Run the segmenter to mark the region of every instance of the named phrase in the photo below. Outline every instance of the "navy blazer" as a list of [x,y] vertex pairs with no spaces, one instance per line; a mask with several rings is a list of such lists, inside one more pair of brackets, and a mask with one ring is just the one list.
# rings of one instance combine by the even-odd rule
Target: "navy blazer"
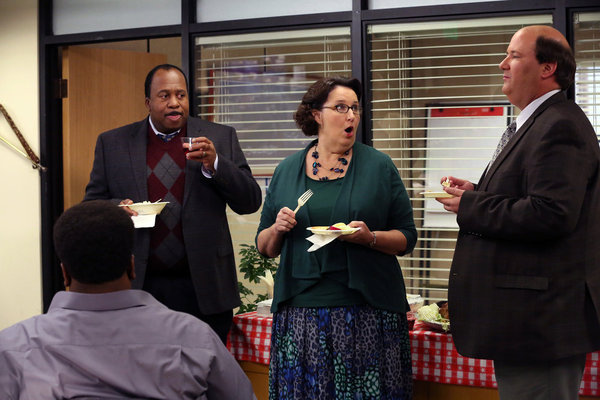
[[553,360],[600,349],[600,247],[597,242],[600,238],[600,151],[596,135],[584,112],[562,93],[557,93],[545,101],[517,132],[473,191],[463,193],[457,218],[460,229],[449,280],[449,310],[454,342],[460,354],[476,358],[513,361]]
[[[218,154],[218,170],[212,178],[206,178],[201,171],[202,162],[186,160],[184,196],[181,215],[184,243],[200,311],[204,314],[212,314],[230,310],[240,305],[234,252],[226,215],[226,205],[239,214],[249,214],[258,210],[262,200],[261,190],[253,176],[239,144],[234,128],[190,117],[187,122],[187,136],[204,136],[213,142]],[[148,200],[146,154],[148,127],[148,117],[141,121],[102,133],[97,139],[94,162],[84,200],[109,199],[116,203],[128,198],[136,202]],[[133,288],[142,288],[149,254],[150,229],[136,229],[136,236],[134,253],[135,259],[136,278],[133,282]]]

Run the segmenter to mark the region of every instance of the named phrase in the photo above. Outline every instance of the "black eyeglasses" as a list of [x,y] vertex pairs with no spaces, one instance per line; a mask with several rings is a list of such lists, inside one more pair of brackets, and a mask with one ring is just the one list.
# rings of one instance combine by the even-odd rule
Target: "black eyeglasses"
[[345,104],[341,103],[334,106],[324,106],[321,108],[326,108],[334,110],[338,112],[338,113],[347,114],[349,110],[352,110],[355,115],[360,115],[362,111],[359,105],[354,104],[356,105],[349,106]]

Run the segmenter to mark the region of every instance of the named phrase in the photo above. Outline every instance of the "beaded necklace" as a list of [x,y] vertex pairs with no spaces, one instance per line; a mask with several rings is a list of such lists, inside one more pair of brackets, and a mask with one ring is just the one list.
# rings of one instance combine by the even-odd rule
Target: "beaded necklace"
[[[329,176],[325,176],[321,177],[318,173],[322,165],[318,162],[319,154],[317,150],[317,146],[318,142],[314,145],[314,151],[312,152],[312,156],[314,160],[312,167],[312,173],[317,177],[319,181],[326,181],[330,180]],[[338,179],[340,174],[344,173],[344,167],[349,163],[345,157],[339,157],[335,166],[330,168],[329,171],[339,175],[334,179]],[[343,155],[348,156],[350,152],[350,148],[349,150],[345,151]]]

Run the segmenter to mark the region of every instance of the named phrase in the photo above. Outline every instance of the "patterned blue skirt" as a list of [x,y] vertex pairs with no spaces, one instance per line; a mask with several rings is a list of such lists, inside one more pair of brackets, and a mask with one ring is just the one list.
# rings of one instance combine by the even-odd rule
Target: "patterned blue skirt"
[[372,400],[397,400],[412,399],[412,370],[407,319],[405,313],[396,313],[380,310],[365,305],[354,306],[309,308],[301,307],[284,307],[273,316],[270,358],[269,383],[269,400],[303,399]]

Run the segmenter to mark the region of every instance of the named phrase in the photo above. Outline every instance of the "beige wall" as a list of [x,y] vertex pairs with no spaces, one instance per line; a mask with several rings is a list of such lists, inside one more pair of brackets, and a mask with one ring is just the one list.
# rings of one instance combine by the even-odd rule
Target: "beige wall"
[[[0,140],[0,330],[18,321],[40,313],[42,309],[41,290],[40,205],[40,176],[38,170],[34,170],[29,162]],[[37,0],[1,0],[0,8],[0,101],[34,151],[39,156],[39,119],[37,35]],[[4,118],[0,114],[0,136],[21,149],[19,142]]]

